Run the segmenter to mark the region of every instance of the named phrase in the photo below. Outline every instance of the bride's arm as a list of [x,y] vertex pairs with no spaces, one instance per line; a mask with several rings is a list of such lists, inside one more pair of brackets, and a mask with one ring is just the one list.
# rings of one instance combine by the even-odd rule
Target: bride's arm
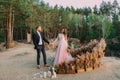
[[55,40],[53,41],[54,45],[58,40],[58,35]]
[[68,42],[68,40],[67,35],[64,35],[66,41]]

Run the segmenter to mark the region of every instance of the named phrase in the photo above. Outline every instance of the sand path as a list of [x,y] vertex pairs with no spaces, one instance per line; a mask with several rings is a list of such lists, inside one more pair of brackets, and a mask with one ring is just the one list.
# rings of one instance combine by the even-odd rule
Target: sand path
[[[18,45],[14,48],[9,49],[3,52],[0,52],[0,80],[32,80],[32,78],[35,73],[42,72],[47,70],[48,69],[43,67],[42,55],[41,58],[41,68],[39,71],[36,67],[36,52],[33,48],[33,45],[29,44],[18,43]],[[102,66],[100,68],[90,72],[86,72],[78,74],[71,74],[61,75],[57,75],[57,78],[54,80],[120,80],[120,60],[119,58],[111,57],[104,57],[102,60]],[[47,56],[48,62],[51,66],[52,64],[53,58],[55,54],[55,51],[51,50],[50,50],[48,51],[47,52]],[[36,80],[43,80],[45,79],[39,78]],[[51,80],[50,77],[44,80]]]

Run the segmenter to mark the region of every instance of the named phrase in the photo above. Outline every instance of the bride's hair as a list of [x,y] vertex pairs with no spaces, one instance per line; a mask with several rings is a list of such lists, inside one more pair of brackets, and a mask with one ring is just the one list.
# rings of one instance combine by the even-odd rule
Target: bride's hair
[[67,29],[66,28],[62,28],[61,32],[65,35],[67,35]]
[[67,41],[67,29],[66,28],[62,28],[62,30],[61,31]]
[[63,34],[66,35],[67,35],[67,29],[64,29],[64,30]]

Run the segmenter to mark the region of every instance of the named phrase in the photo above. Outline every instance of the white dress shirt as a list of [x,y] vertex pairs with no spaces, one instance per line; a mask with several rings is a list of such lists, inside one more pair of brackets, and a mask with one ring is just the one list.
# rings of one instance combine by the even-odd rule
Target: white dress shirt
[[38,34],[40,38],[39,41],[39,45],[42,45],[42,38],[40,32],[37,31]]

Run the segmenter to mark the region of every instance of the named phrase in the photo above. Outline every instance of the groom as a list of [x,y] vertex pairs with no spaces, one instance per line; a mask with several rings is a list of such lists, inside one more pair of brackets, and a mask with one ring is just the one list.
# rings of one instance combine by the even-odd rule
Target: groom
[[36,29],[36,31],[33,35],[33,42],[35,47],[34,47],[37,51],[37,68],[40,69],[40,53],[42,52],[44,64],[44,67],[49,67],[49,65],[47,63],[46,58],[46,54],[44,45],[44,41],[48,43],[49,45],[50,43],[44,36],[41,32],[42,28],[41,30],[42,27],[41,26],[37,26]]

